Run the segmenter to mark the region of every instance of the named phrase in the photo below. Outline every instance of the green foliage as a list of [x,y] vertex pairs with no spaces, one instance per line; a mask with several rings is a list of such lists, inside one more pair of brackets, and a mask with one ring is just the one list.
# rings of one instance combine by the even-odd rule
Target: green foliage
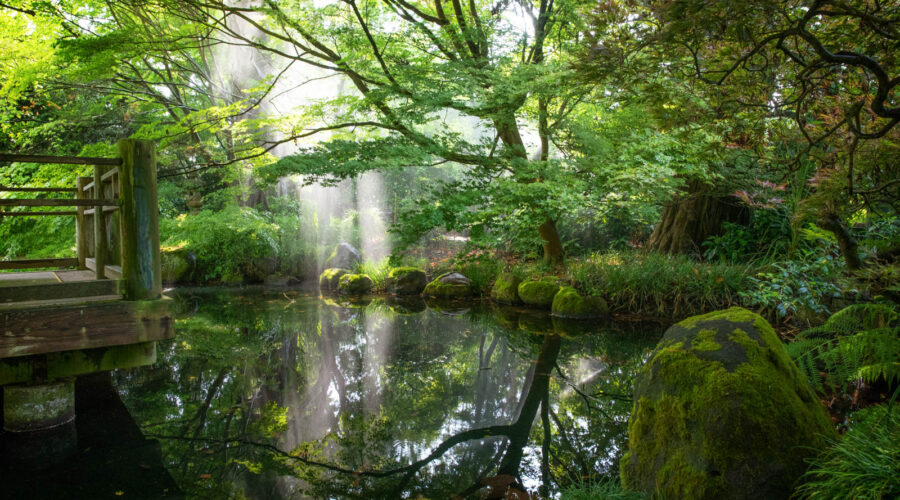
[[585,481],[568,487],[561,492],[560,500],[644,500],[650,498],[642,493],[623,489],[617,477],[605,477],[595,481]]
[[746,226],[729,222],[723,222],[723,234],[716,236],[712,236],[703,242],[704,252],[704,258],[711,260],[721,259],[734,262],[754,258],[758,258],[768,255],[782,255],[786,253],[794,238],[790,215],[784,207],[773,209],[758,209],[753,211],[750,224]]
[[747,304],[760,307],[783,318],[800,313],[827,314],[829,310],[826,304],[831,298],[840,296],[842,290],[835,282],[835,273],[842,264],[830,255],[821,256],[813,252],[805,252],[801,258],[765,265],[760,272],[749,278],[749,285],[740,293]]
[[824,388],[820,372],[827,372],[829,384],[846,387],[852,382],[860,380],[871,384],[882,378],[890,384],[900,383],[900,314],[892,307],[876,304],[860,304],[850,306],[834,314],[820,327],[809,329],[799,334],[794,342],[787,345],[788,351],[807,378],[820,390]]
[[701,263],[683,255],[668,255],[656,253],[615,252],[595,254],[585,259],[571,262],[568,269],[568,277],[587,294],[604,297],[613,311],[672,317],[703,312],[726,307],[740,303],[740,292],[747,290],[750,285],[749,279],[755,269],[749,264]]
[[230,207],[220,212],[205,211],[192,215],[183,214],[174,219],[160,219],[161,238],[163,246],[182,247],[194,253],[196,257],[198,278],[210,280],[240,281],[246,265],[257,259],[278,256],[280,238],[279,227],[255,210],[250,208]]
[[802,478],[803,482],[796,490],[797,498],[815,500],[869,499],[874,500],[900,497],[900,412],[895,408],[882,405],[859,411],[854,415],[850,430],[839,440],[812,461],[810,468]]

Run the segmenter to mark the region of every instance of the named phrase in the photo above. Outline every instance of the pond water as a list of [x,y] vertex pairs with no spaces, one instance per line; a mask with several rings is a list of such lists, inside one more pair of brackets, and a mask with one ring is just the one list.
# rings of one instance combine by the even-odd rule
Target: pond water
[[[114,372],[111,383],[141,434],[158,442],[157,465],[140,462],[142,469],[166,469],[182,495],[191,498],[486,498],[492,485],[513,485],[550,498],[567,485],[617,470],[617,460],[626,434],[631,380],[664,330],[663,324],[629,322],[561,322],[546,315],[482,302],[452,306],[378,298],[352,304],[276,290],[206,290],[175,291],[176,338],[158,345],[158,360],[150,367]],[[118,496],[133,497],[140,493],[110,484]]]

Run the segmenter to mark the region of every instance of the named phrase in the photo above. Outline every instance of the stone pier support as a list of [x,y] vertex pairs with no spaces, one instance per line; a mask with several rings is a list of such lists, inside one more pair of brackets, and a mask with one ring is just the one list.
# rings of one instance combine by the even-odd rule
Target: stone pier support
[[4,414],[3,429],[8,432],[28,432],[46,430],[71,422],[75,418],[74,405],[74,378],[64,378],[48,382],[5,386],[3,390],[3,404]]

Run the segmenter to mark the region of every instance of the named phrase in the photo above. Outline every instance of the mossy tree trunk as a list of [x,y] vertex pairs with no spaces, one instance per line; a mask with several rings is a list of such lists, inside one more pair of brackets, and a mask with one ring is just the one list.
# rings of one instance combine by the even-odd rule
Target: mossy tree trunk
[[853,270],[861,269],[862,265],[858,250],[858,244],[838,215],[832,212],[824,215],[819,222],[821,227],[833,233],[838,243],[841,255],[844,259],[848,269]]
[[659,222],[650,237],[648,248],[660,252],[673,254],[682,253],[700,253],[702,241],[712,236],[721,234],[723,221],[745,224],[749,222],[749,209],[733,197],[713,194],[704,185],[694,184],[689,189],[688,193],[665,206]]

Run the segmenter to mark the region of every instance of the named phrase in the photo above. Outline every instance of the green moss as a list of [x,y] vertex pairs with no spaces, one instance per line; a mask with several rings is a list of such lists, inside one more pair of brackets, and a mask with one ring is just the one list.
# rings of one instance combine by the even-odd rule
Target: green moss
[[345,275],[350,273],[349,269],[337,268],[330,268],[324,270],[321,274],[319,280],[319,287],[322,292],[335,292],[338,288],[340,278]]
[[386,289],[391,293],[401,295],[416,295],[422,292],[426,285],[427,281],[426,275],[423,270],[413,267],[399,267],[393,269],[389,272],[385,282]]
[[584,319],[602,317],[608,315],[608,307],[603,299],[599,297],[582,297],[577,290],[571,287],[562,287],[555,295],[552,301],[552,315],[559,317],[577,319]]
[[496,279],[491,291],[491,299],[497,302],[507,304],[518,304],[521,302],[518,294],[518,287],[522,280],[517,276],[511,273],[501,273]]
[[179,249],[162,250],[160,254],[161,266],[160,268],[163,283],[180,284],[189,281],[189,272],[192,268],[190,254],[186,249],[178,248]]
[[621,462],[621,473],[624,486],[671,498],[788,498],[795,481],[805,470],[805,460],[825,446],[825,437],[835,435],[830,420],[804,380],[790,361],[770,325],[751,311],[733,308],[685,320],[669,329],[636,381],[635,404],[629,424],[628,450]]
[[719,350],[722,346],[715,342],[714,338],[716,333],[713,329],[702,329],[692,341],[692,349],[699,351],[708,351]]
[[362,274],[344,274],[339,278],[338,293],[346,295],[361,295],[369,292],[372,288],[374,284],[373,280],[368,275]]
[[552,305],[554,297],[561,288],[553,281],[538,280],[540,281],[525,281],[519,284],[517,289],[519,297],[523,303],[535,307],[550,309]]
[[394,278],[411,273],[416,273],[420,272],[424,273],[425,272],[415,267],[407,266],[402,266],[391,269],[388,275],[389,278]]
[[430,297],[441,299],[455,299],[475,296],[475,289],[470,282],[447,282],[443,281],[453,273],[445,273],[428,284],[423,291],[423,295]]
[[74,416],[74,377],[37,384],[12,385],[4,387],[3,404],[4,416],[3,429],[15,432],[39,430],[49,428],[71,420]]

